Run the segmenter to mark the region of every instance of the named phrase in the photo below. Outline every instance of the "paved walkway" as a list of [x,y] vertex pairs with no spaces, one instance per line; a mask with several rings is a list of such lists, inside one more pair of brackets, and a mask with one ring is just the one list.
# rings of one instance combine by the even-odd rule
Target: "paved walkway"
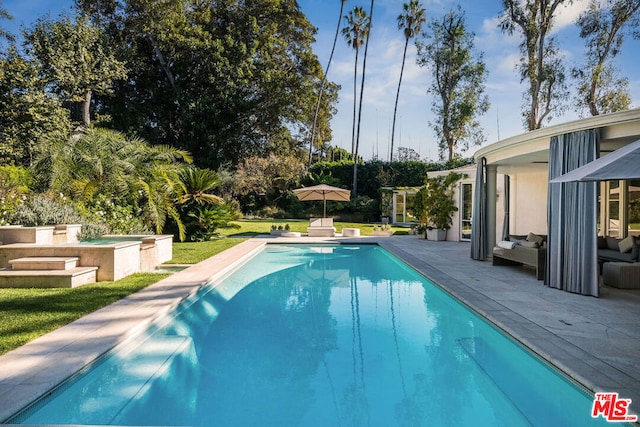
[[[414,236],[395,236],[390,238],[304,238],[296,239],[278,238],[279,242],[329,242],[334,241],[377,242],[502,328],[525,345],[593,391],[613,391],[633,400],[632,412],[640,414],[640,298],[640,291],[603,288],[599,298],[576,295],[545,287],[532,270],[518,267],[492,267],[491,263],[470,260],[468,243],[424,241]],[[0,357],[0,423],[21,408],[115,345],[129,339],[156,318],[169,310],[205,283],[221,277],[273,238],[258,238],[248,240],[221,254],[167,278],[129,297]]]

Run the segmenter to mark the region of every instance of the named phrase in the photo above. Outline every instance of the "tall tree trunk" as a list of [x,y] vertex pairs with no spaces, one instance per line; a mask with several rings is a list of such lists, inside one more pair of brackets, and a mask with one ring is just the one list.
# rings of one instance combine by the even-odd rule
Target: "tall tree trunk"
[[400,75],[399,82],[397,89],[396,99],[395,101],[393,118],[392,127],[391,142],[390,153],[390,157],[389,161],[392,162],[393,160],[394,141],[397,110],[401,85],[405,63],[407,50],[409,41],[409,37],[406,37],[405,45],[404,47],[403,56]]
[[92,91],[88,88],[85,92],[85,98],[82,104],[82,118],[83,124],[85,127],[89,127],[90,123],[90,107],[92,95]]
[[373,18],[374,0],[371,0],[370,7],[367,37],[365,44],[365,49],[363,61],[363,67],[361,83],[361,88],[359,102],[358,117],[357,132],[354,157],[353,176],[353,181],[352,194],[354,198],[357,196],[357,169],[358,161],[357,163],[358,156],[360,132],[361,119],[362,107],[364,88],[368,47],[371,36],[371,30]]
[[356,151],[355,144],[356,126],[357,104],[357,70],[359,49],[356,46],[356,52],[354,70],[354,102],[353,109],[352,132],[352,142],[351,153],[355,160]]
[[346,0],[342,0],[341,5],[340,12],[335,34],[332,48],[326,69],[325,70],[322,81],[315,110],[312,128],[310,141],[309,148],[309,167],[311,166],[312,160],[313,143],[314,141],[316,125],[324,87],[327,79],[327,75],[331,64],[339,34],[344,7]]

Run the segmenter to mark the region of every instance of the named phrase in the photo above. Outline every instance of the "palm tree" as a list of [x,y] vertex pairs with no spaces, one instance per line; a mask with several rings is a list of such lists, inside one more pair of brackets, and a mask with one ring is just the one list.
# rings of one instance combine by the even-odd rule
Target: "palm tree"
[[355,50],[354,81],[354,103],[353,114],[352,137],[352,154],[355,153],[355,140],[357,96],[357,71],[359,51],[368,35],[369,20],[364,9],[358,6],[353,9],[345,18],[347,25],[346,27],[342,29],[342,33],[349,45]]
[[330,67],[335,50],[341,24],[343,14],[344,6],[347,0],[341,0],[341,4],[339,16],[335,34],[332,48],[326,69],[325,70],[322,81],[315,110],[312,128],[309,149],[309,166],[311,166],[312,155],[315,132],[317,120],[318,115],[325,83],[327,79],[327,75]]
[[360,131],[361,118],[363,97],[365,80],[366,66],[367,56],[373,16],[374,4],[374,0],[371,0],[370,6],[369,17],[367,24],[366,35],[367,33],[363,63],[363,69],[361,81],[361,87],[359,103],[357,134],[354,153],[353,178],[353,185],[352,192],[354,199],[357,195],[357,172]]
[[403,13],[397,17],[398,28],[404,31],[405,39],[402,62],[394,109],[392,129],[391,137],[390,162],[393,161],[394,137],[398,102],[405,63],[406,56],[409,40],[421,31],[422,24],[426,22],[426,12],[418,0],[412,0],[408,3],[403,3]]

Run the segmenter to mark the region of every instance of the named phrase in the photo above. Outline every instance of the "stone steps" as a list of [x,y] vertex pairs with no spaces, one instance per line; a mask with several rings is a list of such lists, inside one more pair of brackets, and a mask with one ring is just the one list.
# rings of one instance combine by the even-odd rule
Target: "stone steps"
[[65,270],[24,270],[0,269],[0,287],[5,288],[73,288],[87,284],[96,282],[96,273],[99,267],[76,267]]
[[77,265],[79,261],[79,257],[25,257],[9,260],[10,268],[0,269],[0,287],[9,288],[73,288],[90,283],[95,283],[97,274],[98,267],[80,267]]
[[79,260],[78,257],[25,257],[8,261],[12,269],[13,270],[68,270],[76,267]]

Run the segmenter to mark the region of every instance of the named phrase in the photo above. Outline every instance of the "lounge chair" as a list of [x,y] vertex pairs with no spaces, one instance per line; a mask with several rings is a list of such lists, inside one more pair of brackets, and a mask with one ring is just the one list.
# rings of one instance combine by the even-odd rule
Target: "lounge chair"
[[309,237],[331,237],[335,236],[336,230],[333,224],[333,218],[310,218],[310,225],[307,229],[307,233]]

